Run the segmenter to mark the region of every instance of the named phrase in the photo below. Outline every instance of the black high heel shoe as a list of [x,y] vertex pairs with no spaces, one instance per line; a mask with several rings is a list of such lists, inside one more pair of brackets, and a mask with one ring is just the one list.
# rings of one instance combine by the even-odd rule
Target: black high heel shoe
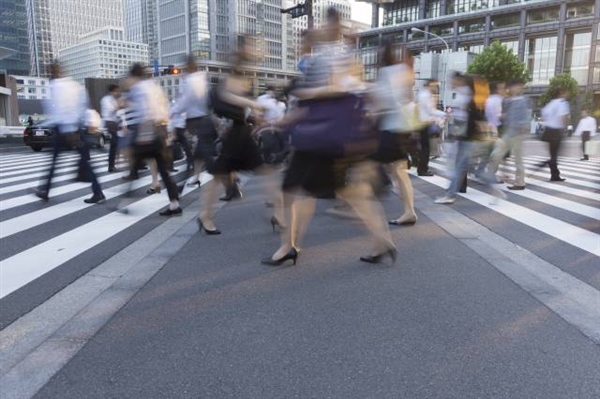
[[222,232],[218,229],[210,230],[205,227],[202,222],[198,217],[196,220],[200,231],[204,231],[207,235],[220,235],[221,233]]
[[282,230],[286,228],[275,216],[272,216],[271,220],[270,218],[270,224],[271,222],[273,232],[275,232],[277,226],[280,230]]
[[271,257],[267,258],[261,260],[261,263],[266,265],[273,266],[279,266],[281,265],[288,260],[292,260],[293,261],[293,265],[296,265],[298,256],[299,255],[298,251],[294,248],[292,248],[288,253],[281,258],[277,260],[272,259]]
[[372,255],[360,257],[360,260],[367,263],[376,264],[381,263],[381,262],[386,255],[389,255],[393,264],[397,263],[396,262],[397,254],[397,250],[394,248],[390,248],[385,252],[381,254],[377,255]]

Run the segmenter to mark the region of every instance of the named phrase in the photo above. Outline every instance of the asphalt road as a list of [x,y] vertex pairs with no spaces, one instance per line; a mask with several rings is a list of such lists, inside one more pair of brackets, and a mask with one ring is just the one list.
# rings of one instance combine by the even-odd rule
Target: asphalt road
[[[244,201],[228,204],[218,213],[216,221],[225,234],[213,237],[195,233],[193,219],[171,237],[190,237],[168,256],[167,243],[143,254],[166,262],[114,315],[107,313],[100,329],[81,341],[80,347],[36,395],[40,398],[396,398],[600,398],[600,343],[577,322],[577,312],[561,305],[552,295],[568,286],[559,281],[548,288],[526,283],[544,280],[538,269],[518,270],[530,265],[547,265],[593,294],[581,300],[593,299],[600,288],[599,256],[576,245],[579,238],[593,239],[600,234],[600,219],[582,215],[587,208],[599,210],[595,163],[578,176],[569,177],[560,190],[539,186],[526,191],[553,196],[546,202],[509,193],[510,211],[525,209],[516,217],[478,202],[476,193],[487,190],[473,182],[466,197],[450,207],[432,206],[432,199],[444,191],[432,180],[414,177],[419,221],[415,226],[391,230],[400,253],[397,265],[368,266],[357,259],[369,251],[368,237],[357,221],[332,216],[325,211],[332,203],[323,200],[311,225],[298,265],[272,268],[258,262],[278,247],[278,235],[271,232],[263,197],[265,178],[253,177],[246,183]],[[153,214],[0,300],[0,320],[5,331],[74,280],[140,240],[151,229],[157,230],[166,222]],[[2,261],[107,212],[103,207],[77,212],[77,218],[63,218],[4,239],[0,252]],[[396,216],[402,210],[395,194],[383,198],[387,216]],[[33,204],[0,212],[6,222],[40,206]],[[565,224],[548,225],[548,232],[540,231],[534,219],[543,215]],[[575,226],[582,235],[571,239],[553,231]],[[531,142],[526,146],[528,155],[543,155],[543,143]],[[565,156],[578,157],[577,141],[565,143]],[[195,193],[186,198],[186,214],[196,212]],[[590,198],[574,197],[567,192],[586,189]],[[63,202],[83,194],[77,192],[56,199]],[[503,265],[517,268],[511,274]],[[478,248],[487,241],[489,248]]]

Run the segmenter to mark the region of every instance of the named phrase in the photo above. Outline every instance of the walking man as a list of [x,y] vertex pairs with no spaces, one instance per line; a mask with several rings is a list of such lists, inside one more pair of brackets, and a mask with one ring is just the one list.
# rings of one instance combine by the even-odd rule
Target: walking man
[[591,139],[589,138],[596,135],[597,125],[595,117],[590,116],[588,110],[582,110],[582,117],[578,124],[573,136],[581,136],[583,156],[581,159],[582,161],[589,160],[589,156],[586,152],[586,143]]
[[509,97],[502,102],[502,128],[503,132],[502,137],[497,140],[491,156],[491,161],[489,167],[489,179],[491,184],[496,182],[495,175],[501,162],[508,153],[512,153],[515,159],[516,170],[514,184],[508,187],[509,190],[525,190],[525,185],[524,181],[525,175],[525,170],[523,164],[523,142],[530,129],[531,111],[531,107],[529,99],[523,96],[524,84],[519,81],[511,81],[508,85]]
[[111,136],[108,161],[108,172],[112,173],[116,172],[115,164],[118,146],[118,124],[119,120],[117,116],[117,112],[119,108],[119,104],[118,99],[120,95],[120,90],[118,85],[112,84],[108,87],[108,92],[101,100],[101,114],[104,125]]
[[568,94],[567,90],[561,89],[555,98],[548,103],[541,111],[542,117],[545,127],[544,132],[541,139],[549,144],[549,151],[550,159],[542,164],[542,166],[546,164],[549,166],[551,173],[550,181],[560,182],[567,180],[560,177],[560,172],[558,168],[557,161],[560,146],[569,120],[570,108],[567,98]]
[[82,165],[92,184],[93,196],[83,201],[87,203],[102,203],[106,200],[93,170],[90,165],[86,144],[81,133],[84,123],[88,102],[87,94],[82,86],[69,77],[61,77],[61,69],[58,63],[51,64],[50,98],[44,102],[44,111],[53,130],[53,153],[51,166],[45,184],[36,192],[36,196],[44,201],[48,201],[51,184],[59,154],[64,146],[75,146],[83,160]]

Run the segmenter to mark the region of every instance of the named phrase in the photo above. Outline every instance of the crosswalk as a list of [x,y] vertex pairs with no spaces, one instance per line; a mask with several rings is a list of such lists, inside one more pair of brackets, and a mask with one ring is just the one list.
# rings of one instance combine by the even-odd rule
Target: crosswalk
[[[122,234],[127,234],[128,229],[155,214],[169,203],[165,192],[158,195],[146,195],[143,189],[150,186],[151,178],[148,172],[143,172],[140,178],[131,185],[121,179],[123,173],[107,173],[107,153],[93,152],[90,159],[108,200],[107,205],[92,205],[82,202],[91,195],[90,183],[73,182],[76,176],[78,155],[65,153],[58,163],[49,202],[43,204],[33,194],[50,164],[50,154],[46,153],[4,154],[0,156],[0,298],[5,297],[60,266]],[[497,200],[486,186],[470,181],[467,193],[459,194],[462,199],[517,222],[593,256],[600,257],[600,160],[581,162],[575,158],[560,158],[559,163],[562,175],[568,180],[562,183],[548,182],[549,170],[537,170],[534,165],[545,159],[529,155],[525,160],[527,190],[511,191],[500,185],[508,197],[504,200]],[[413,171],[414,178],[444,190],[448,185],[448,179],[442,175],[445,168],[443,159],[431,160],[430,166],[439,171],[436,176],[419,178]],[[114,211],[114,207],[127,190],[138,191],[127,215]],[[509,158],[499,171],[512,176],[515,169],[513,161]],[[184,196],[193,192],[196,187],[185,187]],[[203,173],[201,181],[206,182],[211,177]],[[184,160],[177,165],[183,170]]]
[[[108,202],[104,205],[87,204],[82,201],[91,195],[90,183],[76,182],[78,155],[73,153],[64,153],[58,161],[49,203],[43,203],[33,194],[46,174],[51,162],[50,153],[26,154],[1,154],[0,159],[0,298],[4,297],[81,254],[124,232],[132,226],[155,214],[168,204],[166,190],[157,195],[146,195],[144,189],[151,185],[151,177],[148,171],[142,172],[139,179],[130,184],[122,179],[124,173],[107,173],[107,154],[103,152],[91,153],[91,163],[97,174]],[[129,214],[124,214],[116,211],[116,206],[126,192],[139,191],[130,199]],[[183,197],[198,189],[195,186],[184,188]],[[185,160],[175,164],[179,167],[181,177],[184,171]],[[203,184],[211,177],[204,173],[201,177]],[[126,164],[116,164],[125,172]]]
[[[583,162],[576,158],[563,157],[559,158],[559,169],[566,182],[549,182],[549,169],[539,169],[537,165],[546,158],[538,156],[528,156],[523,160],[526,171],[526,189],[521,191],[510,191],[507,184],[498,184],[494,187],[503,191],[507,199],[499,199],[493,194],[491,189],[470,176],[467,192],[458,194],[461,200],[466,200],[535,230],[552,238],[600,258],[600,161],[594,160]],[[444,159],[435,159],[430,162],[430,167],[438,172],[435,176],[420,178],[425,182],[443,189],[448,187],[449,182]],[[514,179],[515,163],[510,157],[499,169],[499,174]]]

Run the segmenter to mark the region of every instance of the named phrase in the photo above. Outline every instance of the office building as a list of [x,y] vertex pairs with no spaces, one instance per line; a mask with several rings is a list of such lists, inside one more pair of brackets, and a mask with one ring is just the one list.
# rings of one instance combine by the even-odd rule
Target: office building
[[31,76],[20,76],[16,75],[11,77],[14,78],[16,82],[16,86],[17,98],[20,100],[43,100],[49,98],[49,79],[47,78]]
[[77,44],[80,36],[91,31],[107,26],[122,28],[123,24],[123,17],[122,0],[79,0],[75,1],[63,0],[26,0],[27,19],[31,60],[30,76],[48,76],[48,67],[61,50]]
[[[377,48],[385,41],[390,41],[407,47],[415,55],[428,52],[442,53],[446,51],[445,40],[451,52],[462,51],[477,53],[496,39],[513,50],[526,65],[531,74],[532,79],[528,86],[528,92],[536,96],[545,91],[552,76],[568,71],[584,89],[593,91],[596,103],[600,103],[600,6],[596,0],[419,0],[362,0],[373,4],[373,29],[361,33],[358,44],[368,77],[374,77],[377,63]],[[383,9],[383,18],[379,21],[379,9]],[[425,32],[413,31],[413,27]]]
[[105,27],[80,36],[79,43],[62,50],[59,58],[65,74],[83,83],[85,78],[99,78],[112,79],[126,76],[131,65],[136,62],[147,63],[148,59],[148,45],[141,43],[128,42],[124,40],[124,29],[115,27]]
[[242,36],[247,36],[255,40],[257,52],[255,61],[247,67],[249,76],[254,77],[259,92],[270,81],[286,80],[297,74],[295,49],[293,40],[290,36],[293,32],[289,16],[281,13],[282,5],[281,0],[241,0],[234,2],[227,0],[158,0],[157,7],[159,64],[163,67],[169,65],[183,65],[187,54],[194,54],[200,62],[201,67],[211,73],[226,72],[230,69],[228,63]]
[[0,71],[4,71],[8,74],[23,74],[27,75],[29,72],[29,45],[27,29],[27,21],[25,4],[25,0],[0,0],[0,39]]
[[149,57],[148,64],[152,64],[154,60],[158,60],[158,39],[157,16],[157,0],[123,0],[124,30],[125,28],[125,40],[131,42],[148,44]]

